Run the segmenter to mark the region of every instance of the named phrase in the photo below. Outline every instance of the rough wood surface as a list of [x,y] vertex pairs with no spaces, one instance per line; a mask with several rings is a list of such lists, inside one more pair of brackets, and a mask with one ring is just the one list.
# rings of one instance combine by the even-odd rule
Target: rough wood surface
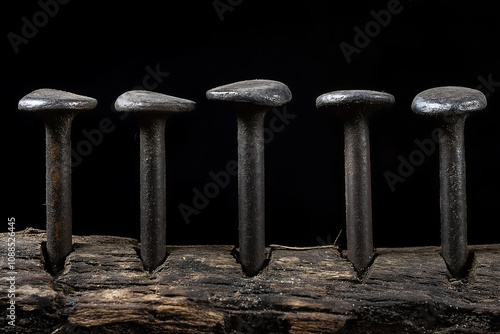
[[[30,229],[16,233],[16,333],[313,333],[500,333],[500,245],[471,246],[474,256],[471,273],[465,281],[450,279],[437,247],[393,249],[378,249],[374,263],[361,282],[350,264],[332,246],[307,249],[273,246],[269,265],[256,277],[246,278],[232,254],[233,246],[168,246],[169,255],[165,263],[153,273],[143,271],[136,240],[117,237],[99,236],[73,237],[74,250],[67,259],[64,272],[54,277],[44,270],[42,244],[45,239],[44,231]],[[0,251],[3,276],[7,275],[7,246]],[[6,289],[2,288],[1,307],[4,313],[9,304]],[[8,318],[1,316],[0,332],[9,330]],[[7,242],[6,233],[0,237]]]

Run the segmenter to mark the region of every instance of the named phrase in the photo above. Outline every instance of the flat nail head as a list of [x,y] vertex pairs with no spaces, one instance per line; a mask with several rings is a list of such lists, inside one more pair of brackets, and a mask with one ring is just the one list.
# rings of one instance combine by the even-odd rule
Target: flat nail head
[[196,103],[190,100],[184,99],[150,91],[138,90],[132,90],[134,91],[129,91],[119,96],[115,102],[115,110],[122,112],[143,113],[147,114],[156,113],[164,113],[168,114],[182,112],[188,112],[194,110],[196,106]]
[[395,103],[395,99],[393,95],[383,92],[368,90],[339,90],[320,95],[316,100],[316,108],[328,108],[329,110],[341,113],[356,113],[364,111],[374,111],[390,107]]
[[392,106],[395,100],[393,95],[382,92],[367,90],[341,90],[320,95],[316,100],[316,107],[340,114],[344,120],[344,137],[346,216],[347,246],[348,258],[358,273],[362,274],[368,267],[372,261],[374,252],[373,245],[372,220],[371,187],[369,124],[369,116],[374,111]]
[[483,93],[477,90],[464,87],[450,86],[446,86],[444,87],[440,87],[428,89],[418,94],[413,100],[411,108],[417,114],[435,116],[457,116],[484,109],[488,103]]
[[172,114],[188,112],[195,109],[196,103],[192,101],[154,92],[141,90],[127,91],[118,97],[115,103],[116,110],[120,112],[130,112],[138,116],[140,127],[140,185],[141,257],[145,269],[151,271],[157,268],[166,258],[166,175],[165,136],[165,126],[168,116]]
[[256,79],[254,80],[249,80],[241,81],[217,87],[207,91],[206,95],[207,99],[248,104],[257,106],[274,107],[282,106],[291,100],[292,95],[288,87],[284,84],[280,82],[272,80]]
[[96,99],[59,90],[51,89],[38,89],[28,94],[21,99],[18,104],[18,109],[24,111],[28,111],[40,113],[47,111],[59,111],[62,113],[90,110],[95,108],[97,104],[97,100]]
[[71,186],[71,153],[70,136],[72,119],[77,113],[95,108],[97,104],[96,100],[92,98],[54,89],[39,89],[28,94],[21,99],[18,104],[18,110],[37,113],[44,119],[46,131],[46,210],[48,266],[53,273],[63,270],[65,257],[72,251],[72,227]]
[[215,88],[207,91],[206,95],[209,100],[217,100],[230,103],[236,111],[238,126],[238,203],[239,225],[239,259],[244,272],[249,276],[255,276],[263,267],[266,259],[265,238],[265,214],[264,157],[264,130],[263,125],[265,114],[270,109],[284,105],[291,100],[292,96],[288,87],[279,81],[257,79],[237,82]]

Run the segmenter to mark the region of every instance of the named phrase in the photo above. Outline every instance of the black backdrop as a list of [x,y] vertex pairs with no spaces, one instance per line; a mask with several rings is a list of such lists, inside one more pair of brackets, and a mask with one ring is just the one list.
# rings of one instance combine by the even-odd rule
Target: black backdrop
[[[488,98],[488,108],[468,118],[466,132],[469,243],[499,243],[500,171],[500,12],[491,1],[460,1],[444,2],[416,0],[355,2],[351,1],[260,1],[240,0],[155,2],[151,1],[108,3],[95,1],[41,0],[2,5],[2,38],[1,109],[7,120],[3,127],[4,198],[7,198],[6,216],[15,217],[18,231],[26,226],[45,228],[44,131],[40,118],[17,111],[17,102],[26,94],[38,88],[57,88],[98,99],[98,109],[78,116],[73,123],[73,234],[102,234],[139,237],[139,145],[137,121],[132,115],[121,120],[111,107],[115,99],[125,91],[141,86],[163,93],[196,101],[196,111],[169,119],[167,129],[168,244],[237,244],[237,199],[236,176],[225,187],[211,188],[207,201],[195,197],[196,190],[203,193],[212,180],[211,173],[220,173],[236,155],[236,120],[232,111],[205,98],[207,89],[239,80],[263,78],[286,82],[294,97],[286,107],[269,114],[266,123],[281,114],[279,131],[268,132],[266,150],[266,243],[313,245],[331,243],[345,224],[343,152],[343,127],[339,118],[315,110],[316,96],[337,89],[370,89],[390,92],[397,99],[394,107],[375,116],[371,128],[374,246],[439,245],[439,194],[437,149],[432,152],[431,133],[437,126],[432,119],[412,114],[410,107],[413,97],[422,90],[436,86],[457,85],[480,89]],[[198,211],[185,219],[178,208],[181,203]],[[419,147],[418,142],[427,143],[427,153]],[[345,232],[338,240],[345,247]],[[392,187],[386,176],[391,175]]]

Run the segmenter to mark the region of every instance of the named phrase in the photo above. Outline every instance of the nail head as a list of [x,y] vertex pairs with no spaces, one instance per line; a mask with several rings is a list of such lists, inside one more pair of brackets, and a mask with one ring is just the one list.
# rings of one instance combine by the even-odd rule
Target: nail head
[[196,106],[196,103],[190,100],[184,99],[150,91],[140,90],[132,90],[124,93],[118,97],[115,103],[115,107],[117,111],[124,112],[147,113],[167,113],[188,112],[194,110]]
[[276,107],[284,105],[291,100],[292,95],[288,87],[284,84],[280,82],[272,80],[256,79],[254,80],[249,80],[241,81],[217,87],[207,91],[206,96],[209,100],[218,100],[232,102],[236,102],[269,107]]
[[432,88],[417,94],[412,103],[411,107],[414,112],[421,115],[441,116],[452,115],[462,115],[467,113],[484,109],[488,103],[483,93],[477,90],[464,87],[450,86]]
[[368,110],[372,111],[389,107],[393,105],[395,101],[394,96],[388,93],[369,90],[339,90],[320,95],[316,100],[316,108],[329,108],[330,110],[337,111],[342,113],[351,111]]
[[97,101],[96,99],[64,91],[52,89],[38,89],[28,94],[21,99],[18,104],[18,109],[24,111],[40,112],[49,111],[59,111],[63,112],[68,110],[75,111],[81,111],[94,109],[97,105]]

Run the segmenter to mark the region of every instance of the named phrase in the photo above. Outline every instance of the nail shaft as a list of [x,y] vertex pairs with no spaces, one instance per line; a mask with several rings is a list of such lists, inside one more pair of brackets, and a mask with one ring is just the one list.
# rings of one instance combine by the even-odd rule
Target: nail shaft
[[442,255],[449,268],[453,276],[463,276],[468,259],[467,234],[466,181],[464,135],[465,116],[448,117],[448,121],[444,123],[442,129],[439,133],[440,191],[441,219],[441,233]]
[[140,202],[141,212],[140,216],[141,224],[141,256],[146,270],[153,270],[165,260],[166,254],[166,168],[165,145],[165,131],[166,117],[156,119],[152,119],[146,118],[140,119]]
[[64,266],[65,259],[72,249],[72,215],[71,192],[71,145],[70,141],[71,123],[74,115],[69,114],[53,117],[45,117],[46,141],[46,218],[47,240],[47,251],[50,269],[53,273],[61,270]]
[[346,229],[347,237],[348,259],[358,271],[362,270],[368,267],[372,260],[373,253],[372,220],[371,185],[370,143],[369,136],[369,123],[368,116],[362,115],[358,115],[344,121],[345,186],[346,200]]
[[263,125],[265,112],[240,112],[237,119],[238,133],[238,192],[239,214],[239,237],[240,249],[239,258],[243,267],[248,274],[252,276],[256,274],[262,269],[265,259],[265,210],[264,161],[264,132]]

